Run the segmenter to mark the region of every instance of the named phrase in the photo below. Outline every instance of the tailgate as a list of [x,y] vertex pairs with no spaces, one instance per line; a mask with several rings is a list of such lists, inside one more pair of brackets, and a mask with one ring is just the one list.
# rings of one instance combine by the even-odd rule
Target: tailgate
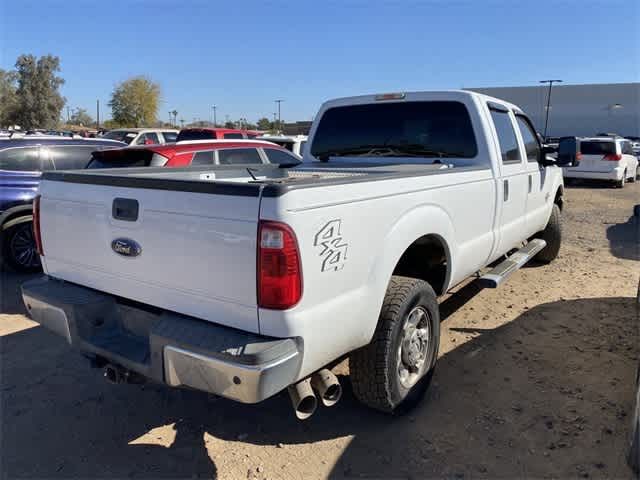
[[41,225],[45,272],[54,277],[154,306],[252,332],[258,332],[256,297],[256,243],[259,196],[205,193],[46,181],[41,182]]

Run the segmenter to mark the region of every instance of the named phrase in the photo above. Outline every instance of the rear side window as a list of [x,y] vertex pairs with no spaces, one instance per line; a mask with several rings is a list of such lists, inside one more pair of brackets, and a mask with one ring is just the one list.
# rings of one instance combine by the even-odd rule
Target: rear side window
[[632,147],[631,142],[625,141],[626,142],[622,142],[622,154],[630,155],[634,155]]
[[602,156],[610,154],[616,154],[616,147],[615,142],[611,141],[582,141],[581,144],[581,153],[584,155],[598,155]]
[[89,169],[117,168],[132,167],[142,167],[149,166],[154,152],[142,150],[116,149],[118,150],[112,150],[98,151],[93,153],[92,158],[87,167]]
[[52,160],[56,170],[85,169],[92,158],[92,152],[101,148],[95,145],[83,145],[81,146],[57,146],[47,147],[50,159]]
[[242,164],[259,164],[263,162],[256,148],[239,148],[237,149],[227,149],[218,151],[219,164],[223,165]]
[[193,158],[190,165],[210,165],[214,163],[214,151],[202,151],[194,154]]
[[300,159],[292,153],[278,149],[272,148],[265,148],[264,151],[266,154],[270,163],[285,165],[292,164],[300,164]]
[[159,138],[157,134],[152,132],[148,132],[150,133],[145,133],[140,136],[136,142],[137,145],[146,145],[159,144]]
[[28,147],[26,148],[13,148],[0,151],[0,170],[23,171],[43,171],[43,166],[40,160],[39,151],[38,147]]
[[212,131],[202,130],[181,130],[177,136],[176,141],[180,142],[181,141],[202,140],[215,139],[217,138],[216,133]]
[[519,115],[516,115],[517,122],[521,133],[525,149],[527,161],[534,163],[538,161],[540,154],[540,146],[534,131],[529,122],[523,117]]
[[239,133],[225,133],[224,135],[224,139],[242,139],[244,138],[243,134]]
[[171,143],[176,142],[178,133],[174,132],[162,132],[164,139],[166,143]]
[[503,163],[516,163],[521,161],[515,132],[510,118],[508,112],[506,112],[490,109],[491,115],[496,130]]

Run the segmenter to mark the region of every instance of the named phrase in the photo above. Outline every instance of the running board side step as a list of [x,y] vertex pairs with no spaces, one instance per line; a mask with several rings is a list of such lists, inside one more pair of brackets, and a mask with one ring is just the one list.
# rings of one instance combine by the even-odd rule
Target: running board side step
[[490,271],[478,279],[484,288],[496,288],[508,279],[508,277],[522,267],[546,246],[546,242],[541,239],[533,239],[523,247],[496,266]]

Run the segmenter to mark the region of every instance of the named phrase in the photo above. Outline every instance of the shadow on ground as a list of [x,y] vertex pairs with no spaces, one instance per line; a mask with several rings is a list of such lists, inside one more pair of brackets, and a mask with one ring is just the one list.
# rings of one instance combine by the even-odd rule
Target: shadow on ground
[[632,214],[625,223],[619,223],[609,226],[606,231],[606,235],[609,242],[610,252],[615,256],[619,258],[634,260],[640,260],[640,217],[636,216]]
[[42,274],[18,274],[2,269],[0,265],[0,314],[24,314],[26,311],[19,292],[20,286],[23,282]]
[[[631,298],[597,298],[549,303],[535,307],[501,328],[459,330],[472,338],[440,359],[433,385],[418,408],[408,416],[395,419],[363,408],[353,399],[347,377],[341,377],[346,390],[342,402],[330,409],[323,408],[306,423],[295,420],[287,397],[283,393],[259,405],[243,405],[191,391],[183,391],[156,386],[112,386],[57,337],[40,327],[0,337],[1,359],[2,441],[0,462],[7,477],[154,477],[216,477],[216,465],[227,460],[208,453],[204,437],[271,446],[306,443],[348,436],[354,437],[331,472],[334,477],[486,476],[491,477],[606,475],[628,475],[623,458],[627,420],[624,416],[630,405],[637,333],[631,321],[634,303]],[[176,437],[170,447],[129,444],[138,437],[153,435],[153,429],[173,423]],[[442,306],[445,318],[479,290],[473,283]]]

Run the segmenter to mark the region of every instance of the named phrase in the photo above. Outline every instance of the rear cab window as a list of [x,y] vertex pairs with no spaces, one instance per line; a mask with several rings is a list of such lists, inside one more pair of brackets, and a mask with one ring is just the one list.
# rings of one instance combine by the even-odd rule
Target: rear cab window
[[473,158],[477,156],[478,150],[474,130],[467,107],[459,101],[407,101],[406,102],[376,103],[332,107],[325,111],[319,123],[310,148],[310,153],[319,160],[326,161],[331,157],[344,156],[365,156],[369,154],[379,157],[419,157],[432,159],[449,158]]

